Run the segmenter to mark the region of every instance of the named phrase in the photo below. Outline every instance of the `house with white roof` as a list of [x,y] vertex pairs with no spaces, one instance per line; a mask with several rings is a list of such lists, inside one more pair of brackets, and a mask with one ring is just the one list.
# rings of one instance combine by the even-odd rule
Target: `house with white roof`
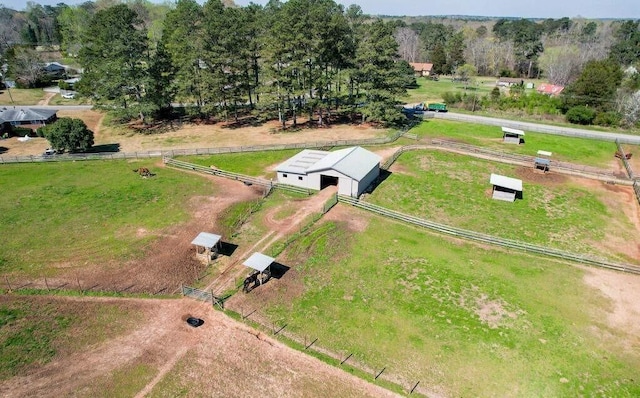
[[381,157],[361,147],[351,147],[331,152],[318,150],[306,149],[279,165],[276,170],[278,183],[296,186],[308,189],[321,190],[328,186],[337,185],[339,194],[358,198],[375,180],[379,175]]

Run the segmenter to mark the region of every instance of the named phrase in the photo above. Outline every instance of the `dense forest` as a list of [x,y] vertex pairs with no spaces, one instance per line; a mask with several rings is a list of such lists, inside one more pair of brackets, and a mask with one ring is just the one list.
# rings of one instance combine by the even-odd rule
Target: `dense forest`
[[[564,112],[572,122],[611,125],[636,125],[640,118],[640,79],[637,69],[640,58],[640,21],[616,21],[573,19],[504,19],[415,17],[370,17],[354,5],[345,8],[331,0],[271,0],[264,6],[237,7],[230,1],[209,0],[203,6],[192,0],[158,4],[142,0],[101,0],[76,5],[43,6],[29,2],[25,10],[18,11],[0,7],[0,55],[7,67],[6,74],[24,86],[44,85],[47,77],[40,66],[45,60],[41,48],[58,48],[67,62],[78,66],[83,72],[78,90],[99,106],[115,109],[123,120],[134,118],[149,120],[169,114],[176,103],[187,104],[185,112],[202,117],[237,118],[252,111],[295,124],[301,114],[319,121],[339,112],[373,122],[394,123],[403,118],[395,105],[398,98],[416,82],[408,62],[430,62],[435,73],[467,79],[475,75],[538,78],[567,87],[560,98],[544,99],[515,88],[508,95],[498,92],[472,103],[474,107],[538,106],[551,112]],[[465,96],[448,94],[447,101],[465,106]]]

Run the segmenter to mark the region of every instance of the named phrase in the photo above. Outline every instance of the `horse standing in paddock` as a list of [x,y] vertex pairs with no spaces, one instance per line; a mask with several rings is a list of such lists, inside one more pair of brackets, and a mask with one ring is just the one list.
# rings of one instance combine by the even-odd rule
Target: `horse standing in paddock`
[[152,175],[148,168],[142,167],[140,168],[134,169],[133,172],[137,173],[142,177],[148,177],[152,176]]

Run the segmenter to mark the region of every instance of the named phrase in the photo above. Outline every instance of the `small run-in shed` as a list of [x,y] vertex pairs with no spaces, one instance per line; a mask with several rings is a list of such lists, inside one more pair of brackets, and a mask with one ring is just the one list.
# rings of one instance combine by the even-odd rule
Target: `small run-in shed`
[[522,199],[523,186],[522,185],[522,180],[517,179],[491,173],[490,182],[493,186],[493,193],[492,195],[493,199],[514,202],[516,198]]
[[525,134],[524,131],[507,127],[502,127],[503,139],[504,143],[519,144],[524,143],[524,138]]
[[217,256],[221,237],[220,235],[212,234],[214,233],[201,232],[191,243],[196,246],[196,256],[206,260],[208,264],[211,260]]
[[244,280],[243,287],[243,292],[249,292],[254,288],[268,281],[271,276],[270,267],[275,261],[275,259],[271,257],[258,252],[251,255],[248,259],[243,262],[243,265],[255,271]]
[[534,160],[534,169],[537,170],[541,170],[545,173],[549,171],[550,161],[550,159],[549,159],[552,155],[552,153],[547,151],[539,150],[538,149],[537,154],[537,155]]

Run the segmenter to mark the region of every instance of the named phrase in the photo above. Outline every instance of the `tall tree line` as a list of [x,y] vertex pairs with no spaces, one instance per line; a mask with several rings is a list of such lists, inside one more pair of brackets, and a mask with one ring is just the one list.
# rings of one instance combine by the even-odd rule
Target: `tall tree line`
[[165,17],[160,40],[154,43],[142,18],[131,7],[121,4],[97,11],[82,34],[79,60],[85,70],[80,89],[85,95],[92,96],[98,105],[119,109],[124,117],[160,115],[176,102],[184,104],[188,112],[197,116],[236,119],[250,111],[278,118],[284,128],[289,122],[295,125],[302,114],[322,125],[331,113],[339,110],[361,115],[363,119],[375,122],[392,123],[399,119],[400,113],[395,105],[396,99],[414,80],[412,71],[405,62],[399,59],[393,28],[384,22],[364,23],[363,11],[354,5],[347,9],[331,0],[291,0],[285,3],[273,0],[263,6],[227,7],[219,0],[210,0],[200,6],[195,0],[179,0]]

